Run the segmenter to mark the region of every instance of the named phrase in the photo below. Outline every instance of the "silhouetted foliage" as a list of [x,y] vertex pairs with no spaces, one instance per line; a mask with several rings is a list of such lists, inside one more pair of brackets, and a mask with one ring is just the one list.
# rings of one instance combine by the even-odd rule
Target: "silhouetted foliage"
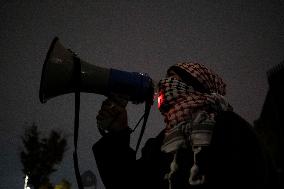
[[64,136],[63,138],[60,133],[54,130],[52,130],[47,138],[41,138],[40,134],[34,122],[33,125],[25,130],[24,137],[23,135],[22,139],[25,149],[20,153],[21,161],[23,165],[23,173],[29,177],[29,185],[31,185],[36,189],[38,189],[42,184],[49,183],[49,175],[57,170],[54,166],[58,164],[62,161],[64,152],[67,150],[67,142]]

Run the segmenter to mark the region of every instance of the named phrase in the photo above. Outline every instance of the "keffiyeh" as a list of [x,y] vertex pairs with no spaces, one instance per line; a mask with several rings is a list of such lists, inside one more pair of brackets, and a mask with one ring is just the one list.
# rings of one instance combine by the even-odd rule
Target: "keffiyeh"
[[[159,89],[159,97],[160,101],[159,105],[159,109],[164,116],[164,120],[166,125],[164,141],[161,150],[167,152],[172,152],[176,153],[179,148],[186,146],[190,144],[195,155],[203,148],[201,147],[210,145],[212,133],[215,123],[215,117],[218,112],[232,110],[231,106],[226,101],[223,96],[225,95],[225,84],[219,76],[201,64],[193,63],[180,63],[170,67],[183,79],[181,80],[171,76],[161,80],[158,85]],[[190,184],[201,184],[203,183],[202,179],[193,180],[198,173],[198,167],[196,164],[196,160],[194,160],[194,164],[191,170],[192,173],[189,179]],[[170,174],[176,170],[171,170]]]

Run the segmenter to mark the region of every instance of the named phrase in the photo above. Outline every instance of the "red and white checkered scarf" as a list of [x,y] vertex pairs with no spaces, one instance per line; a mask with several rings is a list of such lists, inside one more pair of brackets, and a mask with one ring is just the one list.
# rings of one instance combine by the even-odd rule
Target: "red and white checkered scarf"
[[[215,117],[219,111],[223,111],[232,110],[232,108],[226,101],[223,96],[225,95],[225,84],[219,76],[201,64],[193,63],[181,63],[174,65],[184,70],[186,74],[190,74],[190,76],[197,80],[199,84],[201,84],[206,93],[200,92],[194,89],[194,86],[189,86],[190,81],[185,82],[177,79],[174,77],[168,77],[160,81],[158,85],[159,89],[159,109],[164,116],[164,120],[166,125],[164,142],[160,150],[167,152],[174,152],[176,153],[179,148],[189,145],[190,143],[195,155],[203,148],[201,147],[210,145],[212,132],[215,122]],[[193,178],[197,175],[196,169],[197,165],[194,163],[192,169],[195,173],[191,175],[191,184],[195,182]],[[202,181],[198,180],[199,185]],[[175,171],[171,169],[171,173]]]
[[164,79],[159,82],[159,90],[160,106],[159,108],[161,112],[165,117],[165,122],[167,126],[167,129],[171,129],[178,124],[183,121],[189,120],[192,116],[192,114],[198,110],[203,109],[222,110],[226,104],[225,100],[223,96],[217,93],[210,93],[212,94],[202,93],[194,90],[192,86],[190,86],[183,82],[173,77],[169,77]]
[[187,123],[193,122],[200,112],[207,113],[207,117],[214,121],[216,114],[220,111],[227,110],[231,109],[229,105],[225,100],[223,96],[217,93],[213,93],[209,94],[205,93],[201,93],[194,90],[192,86],[189,86],[185,83],[172,77],[167,77],[169,78],[164,79],[159,82],[160,97],[160,105],[159,109],[164,116],[164,121],[166,125],[165,136],[165,144],[169,143],[173,138],[173,130],[176,136],[178,134],[175,132],[184,132],[187,136],[189,133],[189,129],[185,130],[184,126],[178,127]]
[[202,109],[215,112],[226,109],[230,106],[226,102],[223,96],[225,95],[225,84],[220,77],[204,66],[200,64],[194,63],[179,63],[179,64],[174,65],[185,70],[189,74],[199,81],[202,85],[209,93],[202,93],[196,90],[191,86],[182,81],[176,79],[172,77],[168,77],[160,81],[158,85],[159,89],[160,109],[161,113],[165,116],[166,129],[168,130],[172,128],[178,124],[184,121],[192,119],[193,114],[197,111]]

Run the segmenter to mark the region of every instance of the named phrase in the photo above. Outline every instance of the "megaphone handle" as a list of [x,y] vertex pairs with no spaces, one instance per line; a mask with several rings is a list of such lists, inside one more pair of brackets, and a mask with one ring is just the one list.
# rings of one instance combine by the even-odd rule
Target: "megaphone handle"
[[[113,93],[109,95],[108,94],[108,99],[110,103],[110,107],[116,106],[124,109],[127,106],[128,102],[128,97],[123,95]],[[105,119],[103,122],[103,124],[98,125],[98,129],[101,135],[104,136],[109,132],[108,129],[113,125],[116,120],[117,122],[117,120],[120,115],[115,115],[117,116],[112,117],[114,116],[109,117],[109,119]]]
[[[104,136],[110,131],[104,129],[104,128],[98,126],[98,129],[101,135]],[[113,118],[112,119],[109,123],[108,125],[110,126],[111,125],[117,120],[118,116],[116,116]]]
[[127,96],[114,93],[111,93],[108,97],[113,103],[124,108],[127,106],[129,97]]

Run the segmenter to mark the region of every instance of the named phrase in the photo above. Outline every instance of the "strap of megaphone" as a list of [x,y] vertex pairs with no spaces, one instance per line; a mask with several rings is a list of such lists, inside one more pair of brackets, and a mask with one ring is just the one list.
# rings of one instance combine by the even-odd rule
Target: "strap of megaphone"
[[75,84],[75,109],[74,128],[74,148],[73,157],[75,174],[78,186],[79,189],[84,189],[82,182],[80,173],[79,168],[78,162],[77,147],[78,138],[79,128],[79,121],[80,103],[80,90],[81,72],[81,68],[80,59],[74,55],[74,77],[72,77],[76,79],[74,80]]
[[136,151],[136,155],[137,155],[137,151],[138,152],[141,141],[146,127],[146,125],[150,111],[151,107],[151,104],[146,102],[145,103],[145,112],[143,116],[144,117],[143,121],[143,125],[142,125],[139,137],[137,143],[135,153]]

